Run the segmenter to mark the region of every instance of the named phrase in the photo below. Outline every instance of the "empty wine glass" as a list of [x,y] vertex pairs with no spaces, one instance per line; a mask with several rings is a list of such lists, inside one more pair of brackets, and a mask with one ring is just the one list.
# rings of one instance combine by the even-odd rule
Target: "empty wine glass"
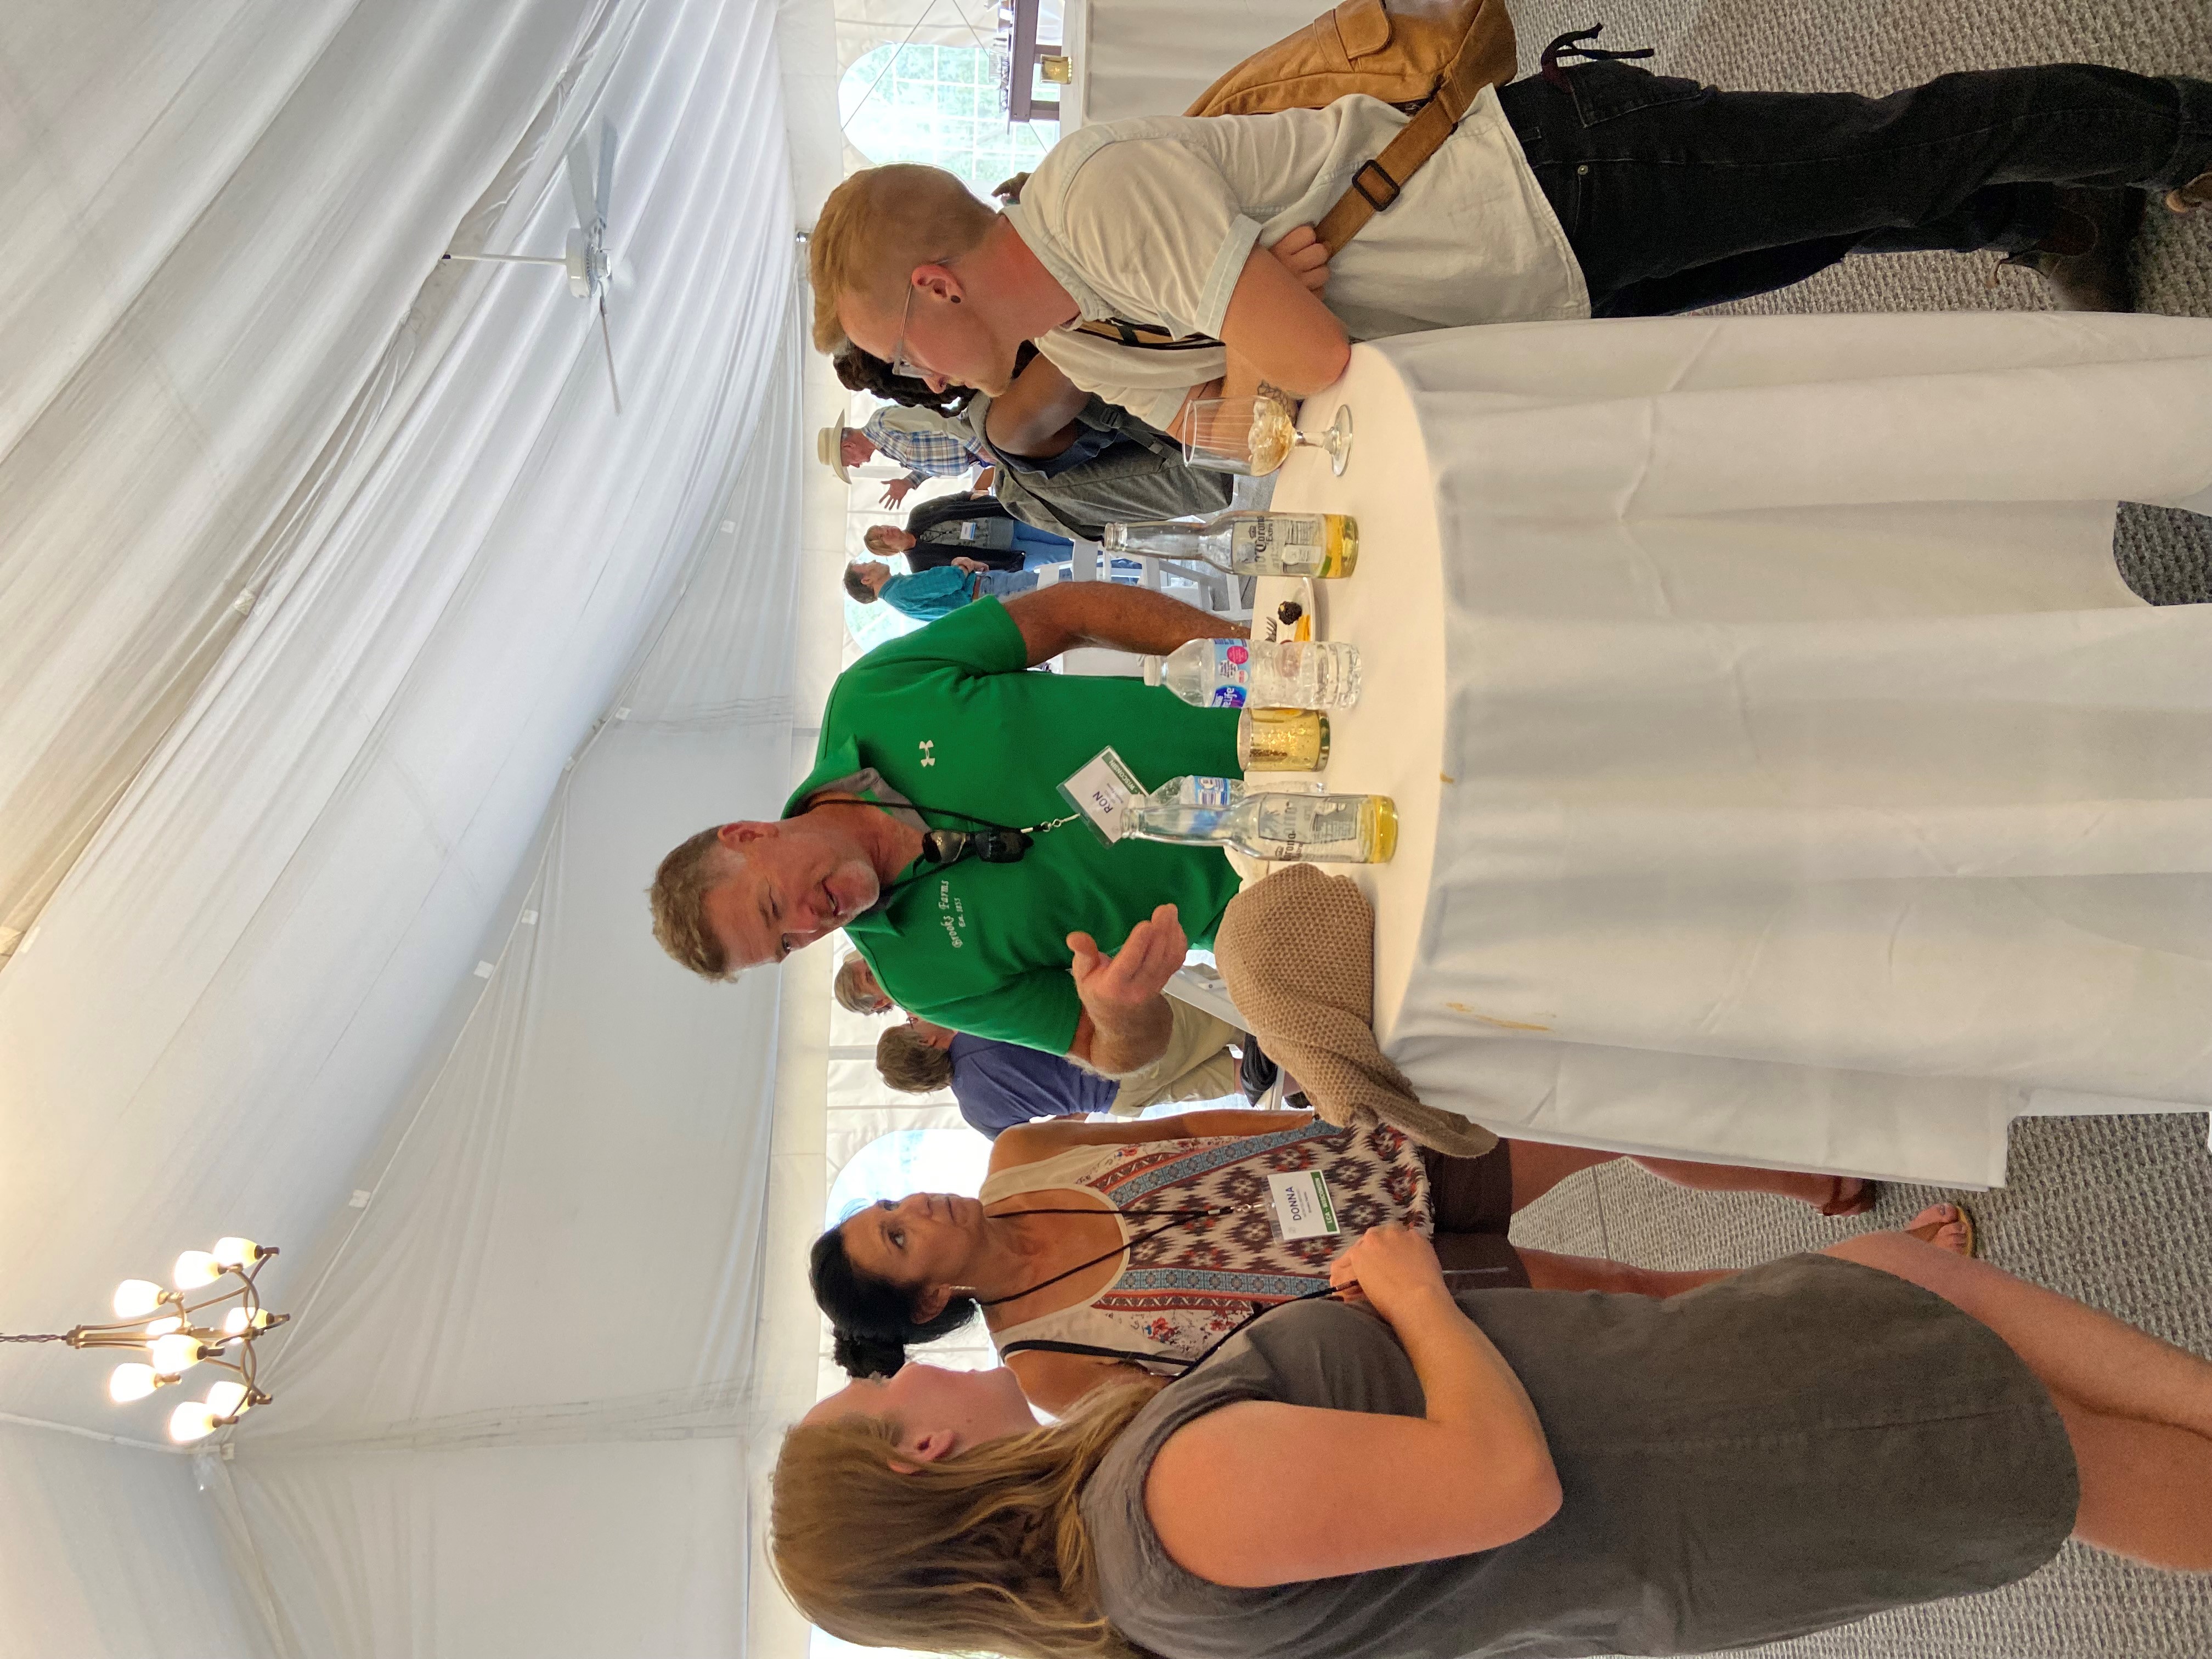
[[1296,446],[1322,447],[1329,456],[1334,473],[1341,477],[1347,464],[1353,434],[1349,408],[1340,404],[1330,427],[1317,437],[1299,429],[1290,408],[1274,397],[1263,395],[1248,398],[1197,399],[1188,405],[1184,456],[1188,465],[1204,470],[1249,476],[1271,474],[1282,465]]

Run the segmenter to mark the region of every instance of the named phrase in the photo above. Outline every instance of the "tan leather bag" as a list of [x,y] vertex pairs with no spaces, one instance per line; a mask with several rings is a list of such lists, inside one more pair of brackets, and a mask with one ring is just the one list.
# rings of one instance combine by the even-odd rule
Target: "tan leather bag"
[[1248,58],[1218,79],[1184,112],[1190,116],[1262,113],[1296,108],[1320,108],[1353,94],[1363,94],[1413,112],[1415,118],[1355,177],[1352,186],[1316,228],[1332,253],[1340,250],[1375,214],[1394,202],[1406,181],[1440,147],[1484,87],[1510,82],[1516,70],[1515,33],[1503,0],[1346,0],[1301,31]]
[[1488,74],[1484,84],[1510,80],[1516,63],[1514,30],[1504,7],[1496,0],[1346,0],[1297,33],[1260,51],[1224,73],[1183,112],[1188,116],[1261,113],[1295,108],[1321,108],[1345,96],[1361,93],[1409,109],[1425,101],[1435,93],[1447,67],[1471,39]]

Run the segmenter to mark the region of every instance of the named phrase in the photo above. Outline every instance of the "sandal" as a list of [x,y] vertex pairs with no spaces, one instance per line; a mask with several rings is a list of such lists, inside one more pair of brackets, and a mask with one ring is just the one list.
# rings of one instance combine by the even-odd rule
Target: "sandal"
[[[1908,1236],[1932,1244],[1936,1243],[1936,1235],[1944,1227],[1954,1224],[1963,1225],[1966,1235],[1963,1249],[1957,1253],[1971,1259],[1978,1255],[1978,1233],[1972,1212],[1964,1206],[1948,1203],[1932,1206],[1929,1209],[1948,1208],[1954,1212],[1952,1216],[1925,1221],[1916,1216],[1914,1224],[1908,1224],[1899,1230]],[[1929,1211],[1923,1210],[1921,1216],[1925,1217]]]
[[[1834,1185],[1828,1200],[1818,1206],[1820,1215],[1830,1218],[1856,1217],[1870,1212],[1879,1201],[1879,1183],[1870,1180],[1844,1176],[1831,1176]],[[1846,1195],[1846,1186],[1856,1182],[1856,1189]]]

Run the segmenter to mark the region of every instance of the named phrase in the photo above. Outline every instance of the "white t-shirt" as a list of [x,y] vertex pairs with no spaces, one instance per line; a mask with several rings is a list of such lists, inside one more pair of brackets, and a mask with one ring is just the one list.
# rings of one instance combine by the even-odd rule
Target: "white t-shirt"
[[[1024,242],[1076,301],[1083,319],[1117,319],[1216,337],[1249,252],[1322,216],[1410,118],[1388,104],[1358,94],[1322,108],[1249,116],[1146,118],[1079,129],[1042,159],[1006,216]],[[1492,88],[1485,88],[1452,136],[1334,260],[1324,300],[1354,340],[1465,324],[1588,317],[1588,292],[1578,264]],[[1037,340],[1040,350],[1073,382],[1161,427],[1172,419],[1188,390],[1223,373],[1223,351],[1136,349],[1064,327]]]

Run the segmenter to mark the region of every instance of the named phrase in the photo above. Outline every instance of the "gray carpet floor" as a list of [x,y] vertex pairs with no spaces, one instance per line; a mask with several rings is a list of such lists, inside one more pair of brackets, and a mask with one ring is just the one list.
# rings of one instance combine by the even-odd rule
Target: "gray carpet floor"
[[[2212,0],[1841,0],[1826,6],[1773,4],[1771,0],[1517,0],[1512,6],[1526,74],[1553,35],[1603,20],[1606,47],[1656,46],[1655,68],[1736,88],[1886,92],[1948,70],[2057,60],[2095,61],[2144,72],[2212,75]],[[2036,1120],[2014,1126],[2010,1187],[1972,1198],[1988,1260],[2094,1304],[2200,1353],[2212,1354],[2212,1159],[2203,1115],[2120,1119]],[[1898,1612],[1756,1653],[1834,1659],[2206,1659],[2212,1655],[2212,1577],[2162,1576],[2074,1546],[2033,1577],[1996,1593]],[[1516,1237],[1534,1246],[1673,1267],[1750,1265],[1870,1225],[1894,1225],[1944,1193],[1893,1188],[1870,1218],[1826,1222],[1787,1200],[1705,1195],[1671,1187],[1622,1162],[1573,1178],[1516,1220]],[[1760,313],[2045,307],[2040,281],[2021,270],[1993,274],[1996,257],[1929,254],[1852,259],[1791,289],[1730,308]],[[2124,578],[2153,604],[2212,602],[2212,519],[2133,504],[2122,506],[2115,551]],[[2154,209],[2134,253],[2142,310],[2212,317],[2212,215],[2181,220]]]

